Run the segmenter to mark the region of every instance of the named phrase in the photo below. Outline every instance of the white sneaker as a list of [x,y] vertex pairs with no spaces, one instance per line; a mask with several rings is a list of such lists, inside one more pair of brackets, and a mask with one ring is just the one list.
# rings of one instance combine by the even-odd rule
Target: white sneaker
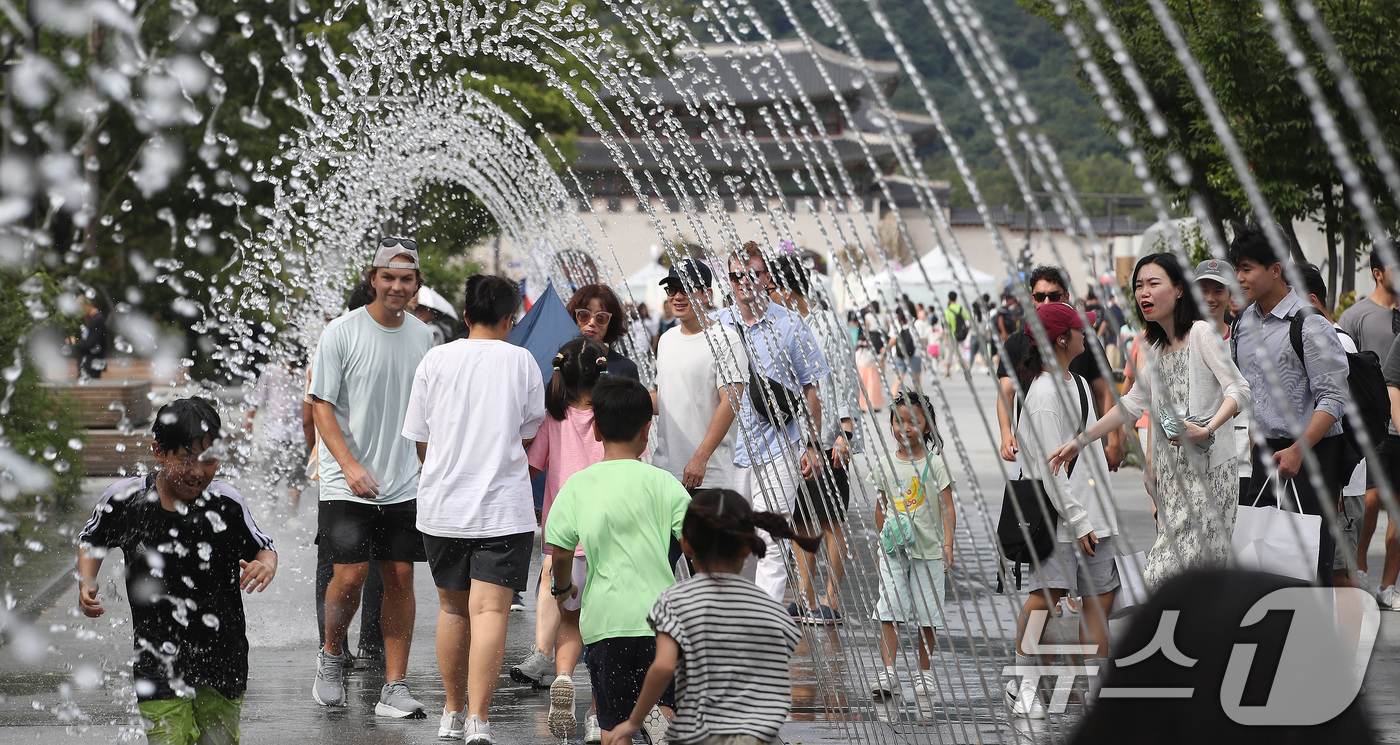
[[877,675],[876,681],[871,688],[872,695],[881,698],[886,698],[892,696],[898,689],[898,685],[896,681],[895,672],[893,667],[884,667]]
[[596,714],[591,714],[586,718],[585,725],[585,743],[602,743],[602,737],[601,729]]
[[1400,611],[1400,592],[1398,592],[1396,586],[1392,585],[1381,590],[1379,597],[1379,606],[1381,610]]
[[932,674],[930,670],[920,670],[916,676],[913,688],[915,695],[920,696],[932,696],[936,694],[939,688],[938,683]]
[[577,726],[575,711],[575,689],[570,676],[561,674],[556,677],[550,687],[550,707],[548,715],[548,723],[551,734],[562,740],[566,740],[574,736]]
[[443,739],[458,740],[462,739],[465,734],[465,719],[462,712],[448,712],[445,707],[441,717],[438,736]]
[[650,745],[666,745],[665,734],[671,722],[661,712],[658,707],[654,706],[643,721],[642,729]]
[[1040,698],[1035,680],[1027,675],[1022,681],[1019,687],[1016,699],[1010,710],[1012,717],[1034,719],[1046,719],[1046,709]]
[[466,721],[464,727],[465,745],[494,745],[494,741],[491,736],[489,723],[472,714]]
[[1368,593],[1375,594],[1374,588],[1368,576],[1367,572],[1358,570],[1355,573],[1355,579],[1356,587]]

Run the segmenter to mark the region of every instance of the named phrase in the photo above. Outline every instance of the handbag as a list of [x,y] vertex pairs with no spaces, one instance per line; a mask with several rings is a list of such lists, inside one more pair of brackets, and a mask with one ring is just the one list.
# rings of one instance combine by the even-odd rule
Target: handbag
[[[1279,507],[1260,507],[1256,505],[1274,477],[1270,476],[1252,504],[1238,506],[1232,541],[1232,552],[1237,568],[1281,575],[1312,582],[1316,574],[1322,523],[1322,516],[1289,511]],[[1289,486],[1293,488],[1294,505],[1298,505],[1297,491],[1290,481]]]
[[[1059,515],[1049,498],[1042,479],[1024,479],[1024,469],[1020,478],[1009,481],[1006,485],[997,531],[998,542],[1006,559],[1012,563],[1018,591],[1021,586],[1021,564],[1044,561],[1054,552]],[[1072,375],[1079,394],[1081,414],[1081,432],[1088,424],[1088,399],[1079,376]],[[1076,456],[1067,465],[1067,475],[1071,475],[1080,456]],[[1017,415],[1018,428],[1020,411]]]
[[734,326],[745,348],[749,350],[749,378],[747,388],[747,394],[756,414],[776,428],[781,429],[795,418],[801,404],[798,395],[782,383],[762,374],[754,364],[752,350],[748,345],[740,322]]
[[1114,557],[1120,583],[1108,615],[1110,619],[1119,618],[1131,612],[1132,608],[1145,602],[1148,595],[1143,575],[1146,557],[1146,551],[1140,551],[1130,555],[1118,555]]
[[[901,548],[906,549],[914,544],[916,539],[912,517],[907,513],[894,508],[885,518],[885,524],[880,533],[881,547],[886,554],[892,555]],[[920,489],[924,489],[927,496],[927,488],[929,467],[927,458],[920,481]]]

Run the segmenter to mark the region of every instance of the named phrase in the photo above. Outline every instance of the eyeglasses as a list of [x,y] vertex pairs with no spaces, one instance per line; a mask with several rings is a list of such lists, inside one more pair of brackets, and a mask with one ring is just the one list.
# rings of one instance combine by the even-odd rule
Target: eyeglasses
[[381,246],[387,248],[400,246],[416,252],[418,245],[414,239],[402,238],[386,237],[381,240]]
[[574,315],[579,326],[582,326],[594,319],[599,326],[608,326],[613,314],[606,311],[602,311],[594,312],[583,308],[575,310]]
[[1039,303],[1043,303],[1047,301],[1052,302],[1060,302],[1065,293],[1058,291],[1047,292],[1049,293],[1037,292],[1032,294],[1033,299]]
[[748,270],[741,272],[730,272],[729,277],[732,282],[739,283],[746,280],[756,282],[758,277],[767,277],[771,275],[768,269],[761,270]]

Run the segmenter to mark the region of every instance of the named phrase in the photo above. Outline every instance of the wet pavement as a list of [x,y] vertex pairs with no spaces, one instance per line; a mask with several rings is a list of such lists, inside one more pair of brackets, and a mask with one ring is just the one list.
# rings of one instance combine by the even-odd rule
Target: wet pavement
[[[888,702],[872,699],[868,687],[879,665],[879,624],[869,620],[875,597],[873,506],[855,495],[848,534],[851,551],[842,599],[846,622],[836,627],[806,627],[793,667],[793,714],[781,735],[788,743],[903,742],[942,743],[1064,741],[1081,711],[1075,702],[1065,714],[1034,725],[1007,722],[1000,699],[1019,601],[995,593],[995,552],[992,541],[1003,481],[994,449],[964,382],[948,393],[953,410],[940,417],[945,437],[952,441],[949,421],[955,422],[984,495],[980,504],[966,485],[959,490],[957,552],[947,596],[947,628],[940,634],[933,666],[940,688],[935,696],[914,696],[910,684]],[[244,743],[324,742],[399,745],[437,742],[437,714],[444,704],[434,649],[436,593],[425,565],[418,565],[415,637],[407,681],[430,712],[427,720],[407,721],[379,719],[372,712],[384,679],[382,669],[357,671],[349,676],[349,707],[326,709],[311,701],[317,636],[312,598],[314,512],[306,504],[299,519],[264,509],[249,495],[260,525],[276,539],[280,554],[279,576],[267,592],[246,598],[251,672],[242,715]],[[115,557],[104,565],[101,580],[108,615],[93,621],[76,614],[70,589],[27,627],[12,627],[11,640],[0,651],[0,743],[141,742],[130,678],[130,619]],[[1400,614],[1385,613],[1367,684],[1367,701],[1384,742],[1400,742]],[[529,690],[503,675],[490,711],[493,734],[498,743],[555,743],[547,728],[547,692]],[[1150,545],[1152,523],[1138,470],[1125,469],[1111,478],[1128,543],[1141,550]],[[534,597],[526,597],[527,610],[512,614],[507,639],[507,666],[527,653],[534,636]],[[588,705],[588,674],[581,664],[577,678],[579,721]],[[1071,641],[1073,619],[1052,621],[1050,641]],[[912,648],[906,639],[897,666],[901,673],[913,667]],[[959,483],[969,484],[966,470],[950,452],[950,467]],[[978,380],[975,393],[984,401],[994,400],[990,381]],[[864,479],[859,460],[853,486]],[[1383,523],[1372,548],[1380,550]],[[887,427],[887,414],[881,413],[877,426]]]

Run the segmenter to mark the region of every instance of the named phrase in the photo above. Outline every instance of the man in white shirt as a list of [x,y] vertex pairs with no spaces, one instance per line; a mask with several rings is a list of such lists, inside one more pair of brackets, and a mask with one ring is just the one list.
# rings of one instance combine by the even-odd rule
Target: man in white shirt
[[432,346],[432,334],[422,322],[405,311],[409,300],[422,284],[416,242],[402,238],[384,238],[365,274],[375,296],[372,302],[329,323],[319,342],[310,387],[314,420],[321,439],[318,457],[321,483],[317,538],[329,554],[335,570],[326,594],[325,643],[319,656],[313,698],[324,706],[346,706],[344,670],[350,659],[343,645],[346,629],[357,609],[371,558],[379,561],[385,589],[381,617],[385,646],[386,680],[375,714],[403,718],[424,718],[423,705],[412,697],[405,679],[416,607],[413,592],[413,563],[425,560],[422,536],[417,529],[418,460],[412,443],[400,436],[414,373],[420,360]]
[[469,336],[435,348],[424,357],[415,374],[407,413],[402,428],[403,436],[414,442],[423,465],[418,522],[440,603],[436,645],[446,699],[438,736],[484,745],[491,742],[488,709],[501,671],[512,592],[526,590],[536,525],[526,450],[545,418],[544,390],[540,368],[530,352],[507,342],[521,301],[518,285],[500,276],[476,275],[465,282],[463,312]]
[[677,261],[661,284],[665,289],[672,314],[680,323],[662,335],[658,343],[656,385],[652,393],[657,422],[657,442],[652,464],[675,475],[686,488],[733,488],[734,467],[735,411],[730,396],[741,396],[747,377],[748,359],[736,332],[710,320],[706,315],[711,306],[712,271],[704,263],[688,259]]

